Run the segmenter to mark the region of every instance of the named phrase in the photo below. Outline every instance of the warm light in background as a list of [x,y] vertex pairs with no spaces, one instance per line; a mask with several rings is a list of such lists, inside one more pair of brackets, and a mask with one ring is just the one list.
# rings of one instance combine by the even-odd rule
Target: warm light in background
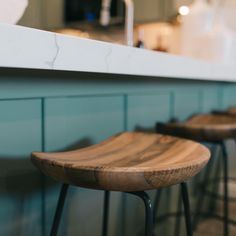
[[178,11],[180,15],[185,16],[189,14],[190,10],[188,6],[183,6],[179,7],[179,10]]

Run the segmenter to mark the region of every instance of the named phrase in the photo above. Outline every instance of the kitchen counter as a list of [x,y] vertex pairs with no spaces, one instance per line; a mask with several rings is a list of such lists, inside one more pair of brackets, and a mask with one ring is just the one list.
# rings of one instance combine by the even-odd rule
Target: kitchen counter
[[[16,26],[0,25],[0,158],[0,235],[49,236],[58,197],[60,186],[48,178],[43,178],[30,161],[30,152],[35,151],[55,151],[70,150],[88,146],[99,142],[118,132],[140,130],[155,131],[155,125],[157,121],[167,121],[171,118],[183,120],[193,114],[211,112],[212,110],[225,109],[230,106],[236,106],[236,69],[181,57],[107,43],[67,36]],[[101,230],[103,196],[103,192],[79,188],[72,188],[68,196],[63,223],[60,228],[60,235],[93,235]],[[111,195],[111,210],[109,214],[109,235],[122,236],[143,235],[143,224],[136,224],[143,221],[142,203],[114,191]],[[156,227],[157,235],[172,235],[174,227]],[[232,173],[236,168],[236,162],[234,158],[229,162]],[[169,198],[173,191],[168,191]],[[184,231],[179,233],[184,236]],[[178,200],[173,197],[173,201]]]
[[135,48],[109,43],[69,36],[18,26],[0,24],[0,67],[59,70],[67,71],[86,72],[115,74],[149,76],[156,77],[181,78],[220,81],[236,81],[236,67],[225,66],[173,55]]

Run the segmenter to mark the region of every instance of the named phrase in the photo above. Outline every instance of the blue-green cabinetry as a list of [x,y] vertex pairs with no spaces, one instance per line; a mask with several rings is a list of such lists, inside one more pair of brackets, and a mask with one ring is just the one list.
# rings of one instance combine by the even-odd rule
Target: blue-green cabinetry
[[[87,146],[98,142],[116,133],[127,130],[148,129],[153,129],[156,121],[165,121],[173,118],[184,119],[194,113],[205,112],[220,108],[236,105],[236,85],[228,83],[161,78],[152,78],[82,73],[51,72],[47,71],[9,70],[0,70],[0,207],[0,235],[9,236],[48,236],[60,185],[51,180],[43,177],[30,163],[30,151],[52,151],[67,150]],[[101,229],[103,192],[72,187],[66,203],[60,235],[66,236],[83,235],[100,235]],[[126,196],[119,193],[112,193],[112,202],[110,214],[109,231],[112,236],[134,235],[142,231],[142,206],[138,200],[131,196]]]

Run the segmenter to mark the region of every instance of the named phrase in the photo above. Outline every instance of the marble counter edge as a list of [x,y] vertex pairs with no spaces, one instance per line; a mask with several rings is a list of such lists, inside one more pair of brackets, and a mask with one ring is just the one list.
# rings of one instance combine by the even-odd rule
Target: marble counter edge
[[225,66],[206,62],[185,57],[162,53],[115,44],[69,36],[30,28],[4,24],[0,24],[0,67],[9,68],[42,69],[51,70],[100,73],[157,77],[178,78],[206,80],[221,81],[236,81],[236,67]]

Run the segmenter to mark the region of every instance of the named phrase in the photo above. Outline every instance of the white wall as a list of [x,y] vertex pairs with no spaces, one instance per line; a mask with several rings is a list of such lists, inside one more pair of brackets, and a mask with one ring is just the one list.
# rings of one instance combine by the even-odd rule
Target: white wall
[[226,0],[226,12],[225,17],[227,20],[229,26],[236,31],[236,0]]
[[145,4],[143,0],[134,0],[135,12],[135,20],[139,22],[155,20],[155,19],[159,19],[163,18],[164,12],[163,4],[163,0],[145,0]]
[[63,27],[63,0],[29,0],[29,5],[24,15],[18,24],[31,27],[43,29],[58,28]]
[[62,0],[43,0],[44,4],[43,8],[44,10],[44,14],[45,20],[44,24],[45,28],[59,28],[63,26],[64,22],[64,1]]
[[19,22],[18,24],[31,27],[37,28],[41,28],[43,27],[42,16],[42,0],[29,0],[29,4],[27,8],[25,13],[22,18]]

